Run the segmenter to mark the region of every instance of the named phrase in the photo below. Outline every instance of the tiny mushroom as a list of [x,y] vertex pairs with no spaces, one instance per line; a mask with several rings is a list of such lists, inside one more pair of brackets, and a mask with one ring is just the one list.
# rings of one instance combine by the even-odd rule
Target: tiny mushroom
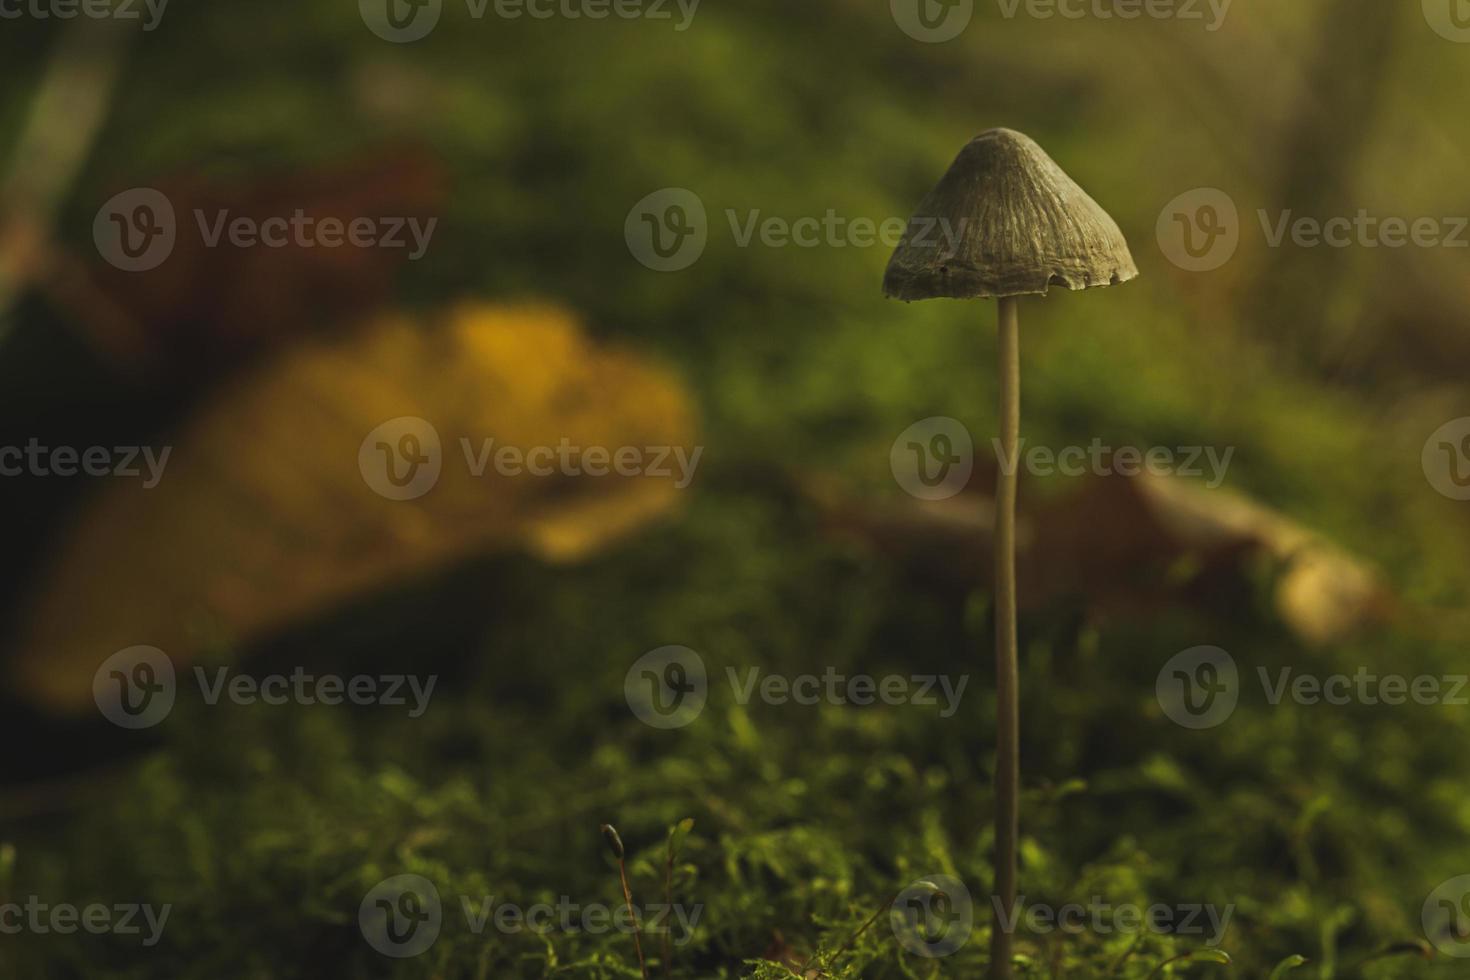
[[997,298],[999,302],[1000,465],[995,503],[995,604],[997,699],[995,882],[997,920],[991,941],[991,978],[1009,980],[1012,974],[1012,936],[1002,923],[1013,923],[1016,898],[1019,770],[1019,724],[1015,565],[1015,516],[1020,397],[1018,296],[1045,295],[1053,284],[1076,290],[1121,283],[1137,277],[1137,270],[1119,226],[1031,138],[1010,129],[993,129],[974,138],[960,153],[936,187],[923,200],[888,265],[883,284],[885,295],[907,301],[937,298]]

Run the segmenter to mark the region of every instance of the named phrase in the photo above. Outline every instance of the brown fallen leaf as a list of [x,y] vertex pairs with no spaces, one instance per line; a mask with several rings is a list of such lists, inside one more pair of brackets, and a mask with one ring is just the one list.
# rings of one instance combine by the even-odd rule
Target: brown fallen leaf
[[1276,562],[1280,569],[1274,597],[1277,613],[1301,640],[1318,646],[1344,639],[1363,628],[1388,619],[1394,609],[1395,601],[1377,569],[1302,525],[1243,494],[1224,489],[1206,490],[1181,479],[1150,476],[1140,480],[1137,487],[1174,538],[1188,548],[1207,553],[1230,549],[1257,548]]
[[[493,438],[493,449],[569,446],[567,468],[593,464],[593,447],[676,447],[691,456],[695,422],[689,396],[675,376],[631,353],[592,344],[572,316],[554,307],[465,305],[422,323],[403,315],[384,318],[351,339],[317,340],[260,365],[220,391],[176,438],[163,475],[154,490],[123,480],[101,489],[56,548],[49,569],[38,583],[13,668],[20,692],[53,709],[79,712],[92,702],[92,675],[108,656],[132,645],[152,645],[186,664],[205,636],[247,640],[313,616],[358,593],[470,556],[495,550],[526,549],[549,561],[576,561],[673,508],[679,495],[677,465],[669,475],[564,475],[514,474],[487,456],[482,476],[471,470]],[[421,496],[389,500],[424,488],[436,454],[440,473]],[[434,435],[417,423],[382,424],[406,416],[430,423]]]
[[226,240],[210,248],[198,225],[200,218],[213,230],[223,213],[229,221],[245,218],[257,226],[268,218],[292,218],[298,210],[314,224],[330,217],[347,223],[359,218],[429,221],[441,213],[448,185],[441,164],[427,152],[413,148],[385,151],[316,169],[242,181],[222,181],[189,174],[159,179],[148,185],[165,194],[174,209],[177,234],[173,250],[158,267],[142,272],[123,272],[96,258],[84,264],[73,258],[54,261],[46,284],[48,295],[69,310],[89,340],[117,363],[138,372],[195,377],[235,367],[242,358],[380,309],[390,298],[396,271],[405,263],[413,241],[405,228],[396,235],[406,247],[308,246],[289,237],[282,247],[231,247]]
[[[1241,494],[1223,489],[1208,490],[1182,478],[1145,475],[1136,477],[1106,476],[1084,478],[1073,491],[1039,503],[1023,492],[1018,522],[1018,571],[1022,604],[1032,610],[1065,597],[1078,598],[1099,614],[1144,614],[1172,605],[1191,605],[1224,614],[1250,600],[1252,569],[1262,557],[1278,568],[1274,601],[1280,617],[1300,640],[1317,645],[1333,642],[1389,618],[1396,605],[1377,570],[1289,518]],[[897,559],[908,573],[928,584],[958,592],[989,582],[993,503],[985,488],[993,485],[993,473],[978,463],[966,491],[942,501],[901,500],[871,505],[845,499],[838,490],[806,480],[803,485],[833,528],[855,535]]]

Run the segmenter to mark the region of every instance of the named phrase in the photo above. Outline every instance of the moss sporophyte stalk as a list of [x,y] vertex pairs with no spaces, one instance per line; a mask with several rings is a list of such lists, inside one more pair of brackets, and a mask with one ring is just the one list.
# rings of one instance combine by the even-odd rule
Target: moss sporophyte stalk
[[625,857],[626,853],[622,840],[616,829],[611,824],[601,824],[600,829],[610,851],[617,862],[620,883],[627,913],[633,921],[633,938],[642,980],[648,980],[648,972],[641,941],[640,929],[637,920],[627,873]]

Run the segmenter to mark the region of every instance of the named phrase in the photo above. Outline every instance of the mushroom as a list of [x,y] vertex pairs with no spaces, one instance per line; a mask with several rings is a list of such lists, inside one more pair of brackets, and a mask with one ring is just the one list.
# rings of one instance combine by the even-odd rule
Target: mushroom
[[999,310],[1000,442],[1003,456],[997,478],[994,548],[997,700],[995,882],[997,922],[991,933],[991,976],[995,980],[1010,980],[1012,936],[1002,923],[1013,923],[1017,877],[1019,730],[1015,557],[1015,530],[1020,396],[1018,296],[1045,295],[1053,284],[1076,290],[1116,284],[1135,278],[1138,272],[1119,227],[1031,138],[1010,129],[993,129],[974,138],[959,154],[937,186],[920,203],[888,265],[883,284],[885,295],[907,301],[935,298],[998,298]]

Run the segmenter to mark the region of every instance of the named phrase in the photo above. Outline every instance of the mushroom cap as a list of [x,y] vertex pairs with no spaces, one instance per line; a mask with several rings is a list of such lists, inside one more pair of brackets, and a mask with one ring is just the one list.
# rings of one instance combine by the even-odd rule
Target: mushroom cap
[[1074,290],[1122,283],[1139,274],[1122,234],[1114,220],[1027,135],[1001,127],[984,132],[964,147],[936,187],[922,200],[887,268],[883,286],[885,295],[907,301],[934,298],[967,298],[1046,294],[1053,283]]

